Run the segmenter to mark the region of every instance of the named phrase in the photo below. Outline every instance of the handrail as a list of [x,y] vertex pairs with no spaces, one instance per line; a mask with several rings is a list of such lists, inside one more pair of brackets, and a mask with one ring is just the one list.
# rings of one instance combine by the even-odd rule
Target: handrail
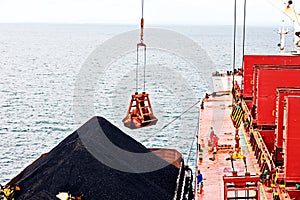
[[[275,165],[268,150],[264,141],[259,131],[256,130],[252,132],[257,145],[260,148],[263,155],[266,160],[267,166],[268,164],[269,169],[273,169],[275,166]],[[238,101],[240,101],[242,108],[247,117],[250,121],[250,125],[252,124],[253,118],[250,111],[247,106],[245,102],[241,97],[241,90],[236,80],[234,87],[234,91],[233,96],[234,94],[237,98],[238,96]]]
[[269,152],[264,141],[263,140],[259,132],[259,131],[255,130],[257,131],[253,131],[253,135],[255,140],[256,140],[256,143],[261,150],[262,153],[265,159],[269,169],[271,170],[272,169],[276,166],[275,165]]
[[174,194],[175,192],[173,199],[174,200],[180,200],[181,193],[182,189],[180,185],[182,184],[182,173],[184,173],[184,161],[182,158],[181,163],[181,165],[179,171],[176,183],[176,188]]

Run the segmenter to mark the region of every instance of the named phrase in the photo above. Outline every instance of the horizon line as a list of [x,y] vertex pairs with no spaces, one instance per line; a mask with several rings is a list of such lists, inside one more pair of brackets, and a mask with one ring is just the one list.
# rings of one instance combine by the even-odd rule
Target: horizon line
[[[107,22],[0,22],[0,24],[31,24],[50,25],[104,25],[123,26],[135,26],[139,27],[140,26],[139,24],[129,23],[117,23],[111,22],[113,23]],[[221,24],[213,23],[198,23],[200,24],[193,23],[189,24],[177,23],[179,24],[171,23],[152,23],[147,25],[148,26],[193,26],[191,27],[200,26],[233,26],[233,24],[225,24],[219,23]],[[273,23],[275,24],[266,23],[268,24],[256,24],[252,23],[250,24],[246,24],[246,28],[247,26],[254,27],[271,27],[275,26],[277,27],[280,25]],[[237,24],[237,26],[243,26],[243,24]]]

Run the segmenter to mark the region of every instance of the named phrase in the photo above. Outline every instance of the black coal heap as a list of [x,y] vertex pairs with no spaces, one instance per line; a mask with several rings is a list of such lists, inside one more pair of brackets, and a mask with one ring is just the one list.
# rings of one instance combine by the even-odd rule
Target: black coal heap
[[[69,192],[74,195],[83,195],[84,200],[117,199],[128,200],[154,199],[163,200],[172,199],[174,194],[178,173],[178,169],[172,165],[168,165],[161,169],[155,171],[144,173],[136,173],[124,172],[111,168],[97,160],[87,149],[79,136],[79,129],[81,135],[83,130],[84,131],[98,135],[98,130],[92,127],[99,126],[99,124],[107,138],[118,147],[131,152],[140,153],[150,152],[144,146],[124,133],[105,119],[100,117],[93,117],[93,118],[76,131],[69,136],[48,153],[44,155],[26,168],[9,183],[20,186],[21,190],[17,195],[17,200],[57,200],[56,195],[60,192]],[[149,162],[166,162],[155,156],[150,156]],[[118,159],[114,153],[104,155],[107,158],[113,160]],[[137,162],[124,163],[120,163],[134,169]],[[98,139],[99,147],[103,146]]]

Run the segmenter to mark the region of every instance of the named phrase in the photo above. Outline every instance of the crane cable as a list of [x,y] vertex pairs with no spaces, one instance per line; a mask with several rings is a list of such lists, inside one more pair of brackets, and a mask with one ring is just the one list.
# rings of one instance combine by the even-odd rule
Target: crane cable
[[293,4],[293,1],[289,0],[291,1],[288,1],[288,6],[292,5],[292,8],[295,15],[296,21],[293,23],[297,23],[300,27],[300,22],[299,22],[297,14],[295,8]]
[[136,92],[138,92],[138,76],[139,60],[139,47],[144,47],[144,85],[143,90],[145,93],[146,78],[145,80],[146,74],[146,44],[144,44],[143,39],[144,41],[143,35],[144,37],[144,0],[142,0],[142,6],[141,11],[142,9],[142,15],[140,23],[140,29],[141,27],[140,34],[140,41],[137,45],[137,59],[136,76]]
[[140,46],[144,47],[144,85],[143,90],[145,93],[146,78],[145,80],[146,74],[146,45],[144,43],[141,43],[137,44],[137,61],[136,76],[136,92],[138,92],[138,74],[139,58],[139,47],[142,47]]
[[198,116],[198,120],[195,132],[195,134],[190,147],[189,152],[187,159],[187,162],[186,162],[188,165],[191,155],[192,149],[194,145],[194,142],[197,137],[198,140],[199,130],[199,125],[200,121],[199,123],[199,118]]
[[244,72],[244,60],[245,50],[245,46],[246,30],[246,14],[247,0],[244,0],[244,12],[243,27],[243,43],[242,58],[242,78],[241,87],[243,90],[243,86]]
[[138,59],[139,55],[138,57],[138,45],[137,48],[137,58],[136,71],[136,93],[138,93],[138,67],[139,69]]
[[142,0],[142,16],[140,24],[141,25],[141,29],[140,38],[141,36],[140,42],[143,43],[144,29],[144,0]]
[[144,142],[147,141],[153,137],[158,133],[162,131],[162,130],[166,128],[175,121],[185,114],[195,106],[201,102],[203,100],[201,99],[199,100],[191,106],[178,116],[167,124],[165,125],[160,129],[156,132],[140,142]]
[[[297,14],[295,10],[295,8],[293,4],[293,1],[291,0],[289,1],[288,2],[289,7],[291,4],[292,6],[292,8],[295,15],[296,21],[293,22],[296,23],[297,23],[299,27],[300,25],[299,20]],[[298,34],[300,33],[295,32],[298,30],[294,30],[295,33],[293,34],[297,34],[295,35],[299,37],[297,38],[300,38]],[[295,28],[295,25],[294,26]]]
[[[236,36],[237,20],[237,0],[234,0],[234,25],[233,42],[233,58],[232,63],[233,61],[232,65],[233,69],[232,76],[233,79],[232,84],[232,91],[234,91],[235,80],[234,77],[235,68],[236,60]],[[232,104],[234,104],[234,100],[232,100]]]

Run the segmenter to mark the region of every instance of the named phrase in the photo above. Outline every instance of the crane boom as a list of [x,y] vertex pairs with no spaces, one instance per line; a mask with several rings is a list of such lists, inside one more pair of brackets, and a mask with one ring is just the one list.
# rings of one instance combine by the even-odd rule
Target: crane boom
[[300,52],[300,14],[295,11],[292,5],[292,1],[276,0],[269,0],[273,5],[281,10],[285,15],[291,19],[294,24],[294,31],[295,35],[294,36],[294,41],[298,52],[299,50]]
[[300,21],[300,17],[299,13],[296,12],[289,3],[282,0],[269,0],[272,4],[278,8],[287,16],[294,22],[298,24],[298,26]]

